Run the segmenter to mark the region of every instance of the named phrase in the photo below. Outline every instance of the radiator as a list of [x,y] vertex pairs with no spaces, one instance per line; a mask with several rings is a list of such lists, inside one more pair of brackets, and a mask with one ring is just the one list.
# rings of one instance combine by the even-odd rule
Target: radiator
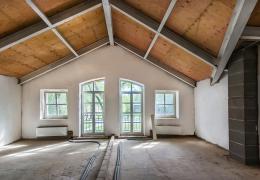
[[58,137],[67,136],[68,131],[68,127],[39,127],[37,128],[36,129],[36,137]]

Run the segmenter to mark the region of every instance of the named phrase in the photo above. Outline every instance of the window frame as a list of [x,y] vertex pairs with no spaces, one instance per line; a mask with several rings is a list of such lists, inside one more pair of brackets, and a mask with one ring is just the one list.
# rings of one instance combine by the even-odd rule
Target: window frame
[[[79,86],[79,129],[80,129],[79,133],[79,137],[89,136],[104,135],[106,130],[105,127],[105,122],[106,114],[105,116],[106,110],[105,104],[106,94],[106,78],[104,77],[100,77],[102,78],[91,79],[80,83]],[[92,95],[94,95],[97,93],[103,93],[103,113],[102,111],[103,119],[103,132],[94,132],[88,133],[84,132],[83,117],[83,92],[91,92]],[[104,81],[104,90],[102,91],[95,91],[93,87],[93,91],[83,91],[83,87],[85,84],[93,82],[94,83],[97,81],[99,81],[102,80]],[[92,107],[92,110],[96,108],[94,107],[96,106]],[[95,96],[91,97],[94,98],[94,97]],[[93,102],[94,104],[94,101]]]
[[[120,78],[119,81],[119,116],[120,130],[120,134],[123,135],[127,135],[125,136],[132,135],[144,135],[145,133],[144,128],[145,130],[145,88],[144,84],[143,84],[139,82],[128,79],[122,78]],[[141,132],[125,132],[121,131],[123,130],[122,123],[122,114],[123,116],[122,107],[122,103],[123,105],[122,99],[122,95],[124,94],[128,94],[130,95],[130,104],[131,104],[131,101],[133,104],[133,100],[131,97],[134,94],[140,94],[141,96],[141,115],[142,119],[141,124]],[[121,81],[125,81],[131,83],[131,91],[121,91]],[[132,88],[132,84],[137,85],[142,87],[142,91],[133,91]],[[129,113],[133,112],[131,105],[130,105],[131,111]],[[132,120],[132,116],[131,114],[131,118]],[[132,131],[132,127],[131,130]]]
[[[154,101],[154,110],[155,118],[158,119],[179,119],[179,91],[175,90],[155,90]],[[175,104],[172,104],[173,106],[175,105],[175,115],[157,115],[156,112],[157,106],[156,99],[156,95],[159,94],[164,94],[164,104],[162,105],[169,105],[165,103],[165,94],[175,94]]]
[[[69,111],[68,104],[69,106],[68,97],[68,89],[41,89],[40,92],[40,120],[67,120],[69,116]],[[59,105],[66,105],[67,111],[67,115],[59,116],[50,116],[48,117],[46,113],[48,111],[46,110],[48,105],[55,105],[57,110]],[[46,101],[46,94],[48,93],[55,93],[55,104],[47,104]],[[66,95],[66,104],[58,104],[57,101],[57,93],[65,93]]]

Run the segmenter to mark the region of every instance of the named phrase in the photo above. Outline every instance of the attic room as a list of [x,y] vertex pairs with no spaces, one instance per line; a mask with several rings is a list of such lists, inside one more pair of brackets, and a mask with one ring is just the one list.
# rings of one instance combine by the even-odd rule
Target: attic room
[[0,179],[9,180],[24,179],[28,180],[49,179],[148,180],[191,179],[196,180],[207,179],[260,179],[259,118],[260,58],[260,2],[256,0],[0,0]]

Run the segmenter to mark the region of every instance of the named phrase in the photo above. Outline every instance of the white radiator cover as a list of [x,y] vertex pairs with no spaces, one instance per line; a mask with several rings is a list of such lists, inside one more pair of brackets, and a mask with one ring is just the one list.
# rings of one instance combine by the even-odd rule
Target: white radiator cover
[[168,135],[180,135],[181,133],[181,127],[179,126],[169,126],[171,125],[167,126],[166,125],[162,126],[156,126],[156,132],[157,134]]
[[36,137],[58,137],[67,136],[68,131],[68,127],[39,127],[37,128],[36,129]]

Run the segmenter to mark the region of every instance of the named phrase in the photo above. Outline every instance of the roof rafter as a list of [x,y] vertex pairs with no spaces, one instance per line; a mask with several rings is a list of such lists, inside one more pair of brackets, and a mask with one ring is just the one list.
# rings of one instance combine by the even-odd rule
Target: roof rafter
[[79,56],[77,52],[75,50],[70,44],[58,31],[49,20],[39,8],[34,4],[32,0],[26,0],[27,4],[37,13],[40,17],[48,26],[53,32],[61,41],[77,58]]
[[29,74],[24,76],[19,79],[19,84],[23,84],[28,82],[47,73],[56,69],[62,66],[79,58],[80,57],[108,44],[109,42],[108,38],[104,38],[86,47],[81,49],[78,51],[79,55],[80,56],[69,55],[57,61],[47,65]]
[[157,60],[151,56],[148,56],[146,60],[145,57],[144,59],[143,52],[126,42],[120,39],[116,38],[115,39],[115,43],[119,45],[121,47],[132,53],[149,63],[166,72],[178,79],[193,87],[196,87],[196,81],[185,75],[166,65],[161,63]]
[[[212,55],[196,46],[176,33],[172,31],[168,28],[164,27],[159,34],[161,36],[167,40],[174,44],[203,61],[208,64],[214,68],[218,64],[218,60],[212,56]],[[112,7],[114,8],[123,14],[127,16],[133,20],[141,24],[150,30],[155,33],[157,33],[157,29],[159,28],[160,24],[151,18],[147,16],[141,12],[135,9],[122,1],[118,0],[111,0]]]
[[[47,26],[44,22],[40,22],[25,28],[17,32],[5,37],[1,39],[0,40],[0,52],[1,52],[15,45],[25,41],[40,34],[49,30],[51,30],[51,27]],[[49,17],[49,21],[52,23],[52,27],[56,27],[73,19],[77,17],[95,9],[102,6],[101,1],[99,0],[89,0],[68,9],[53,16]]]
[[218,82],[234,50],[239,39],[240,38],[252,12],[257,2],[257,0],[237,0],[236,5],[233,11],[233,14],[225,34],[224,40],[221,47],[218,55],[218,59],[220,59],[218,67],[216,72],[212,80],[211,84],[213,85]]
[[102,0],[103,9],[106,23],[106,27],[107,27],[108,34],[110,45],[114,45],[113,31],[112,24],[111,8],[110,3],[109,5],[109,0]]
[[161,21],[161,22],[153,39],[151,43],[150,44],[149,48],[148,48],[144,57],[145,60],[148,56],[151,50],[154,45],[160,34],[160,33],[169,17],[170,16],[173,9],[175,5],[177,0],[171,0],[171,1],[163,18]]

